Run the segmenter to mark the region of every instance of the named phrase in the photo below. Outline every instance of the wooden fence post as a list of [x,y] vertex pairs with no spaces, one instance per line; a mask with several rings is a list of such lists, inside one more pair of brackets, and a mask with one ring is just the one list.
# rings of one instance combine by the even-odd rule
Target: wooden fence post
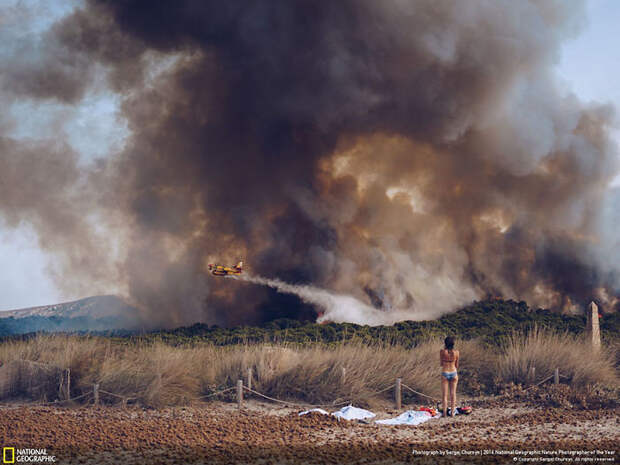
[[251,367],[247,369],[247,385],[248,389],[252,389],[252,369]]
[[99,405],[99,383],[95,383],[93,386],[93,401],[95,406]]
[[559,384],[559,368],[556,368],[554,371],[554,384]]
[[70,368],[67,368],[66,373],[67,378],[66,383],[66,390],[65,399],[68,400],[70,399],[70,389],[71,385]]
[[600,327],[598,306],[592,301],[588,306],[587,312],[586,331],[585,331],[587,340],[591,345],[593,351],[598,352],[601,348]]
[[242,408],[243,400],[243,380],[239,379],[237,382],[237,398],[238,408],[240,409]]
[[397,378],[395,384],[395,389],[394,394],[395,392],[395,399],[396,409],[400,411],[402,403],[401,405],[402,400],[401,393],[401,378]]
[[[60,371],[60,378],[58,390],[58,398],[61,399],[63,398],[64,383],[65,383],[64,379],[65,375],[65,370],[61,370],[63,371]],[[30,379],[30,383],[29,383],[31,386],[31,381],[32,377],[31,375],[29,378]],[[28,393],[30,394],[30,389],[28,389]],[[20,375],[22,376],[19,376],[23,378],[23,374]],[[30,369],[30,365],[28,365],[29,367]]]

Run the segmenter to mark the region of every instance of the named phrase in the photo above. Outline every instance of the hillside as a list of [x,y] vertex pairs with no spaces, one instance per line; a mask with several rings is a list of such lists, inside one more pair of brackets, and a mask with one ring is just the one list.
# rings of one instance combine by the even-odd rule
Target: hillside
[[[482,338],[485,342],[493,344],[498,343],[508,334],[514,330],[525,329],[536,325],[574,334],[582,332],[585,327],[585,315],[565,315],[542,309],[530,309],[525,302],[497,300],[488,300],[475,302],[455,312],[432,321],[403,321],[390,326],[365,326],[347,323],[338,323],[316,324],[287,319],[278,319],[259,327],[247,327],[223,328],[199,324],[168,331],[157,331],[137,337],[141,339],[160,339],[172,344],[178,344],[201,341],[221,345],[269,342],[276,343],[334,343],[344,341],[356,341],[364,343],[386,343],[411,346],[431,337],[442,337],[448,334],[452,334],[461,339]],[[602,335],[606,339],[617,339],[620,335],[620,317],[617,313],[603,315],[601,322]]]
[[0,336],[19,334],[42,331],[54,332],[59,331],[100,331],[112,329],[134,328],[137,314],[137,309],[128,305],[125,301],[118,297],[110,295],[103,296],[95,296],[64,303],[0,312]]

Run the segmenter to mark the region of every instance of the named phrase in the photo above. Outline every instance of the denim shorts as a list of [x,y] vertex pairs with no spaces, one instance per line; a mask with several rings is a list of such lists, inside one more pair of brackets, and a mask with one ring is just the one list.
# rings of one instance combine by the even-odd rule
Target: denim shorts
[[441,375],[449,381],[455,379],[457,376],[457,371],[453,371],[455,372],[442,372]]

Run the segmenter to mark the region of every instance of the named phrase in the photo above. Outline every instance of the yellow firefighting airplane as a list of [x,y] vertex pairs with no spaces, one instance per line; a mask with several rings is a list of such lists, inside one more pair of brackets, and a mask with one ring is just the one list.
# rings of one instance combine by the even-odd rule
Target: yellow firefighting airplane
[[236,266],[232,267],[227,267],[222,265],[214,264],[209,264],[208,267],[212,274],[216,276],[241,275],[243,267],[243,263],[241,260]]

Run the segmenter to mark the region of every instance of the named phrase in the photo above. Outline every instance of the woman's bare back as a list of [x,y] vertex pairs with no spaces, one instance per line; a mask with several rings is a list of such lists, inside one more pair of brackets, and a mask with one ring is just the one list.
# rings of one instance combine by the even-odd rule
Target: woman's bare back
[[440,363],[443,372],[453,372],[458,370],[459,355],[460,355],[458,350],[440,349]]

